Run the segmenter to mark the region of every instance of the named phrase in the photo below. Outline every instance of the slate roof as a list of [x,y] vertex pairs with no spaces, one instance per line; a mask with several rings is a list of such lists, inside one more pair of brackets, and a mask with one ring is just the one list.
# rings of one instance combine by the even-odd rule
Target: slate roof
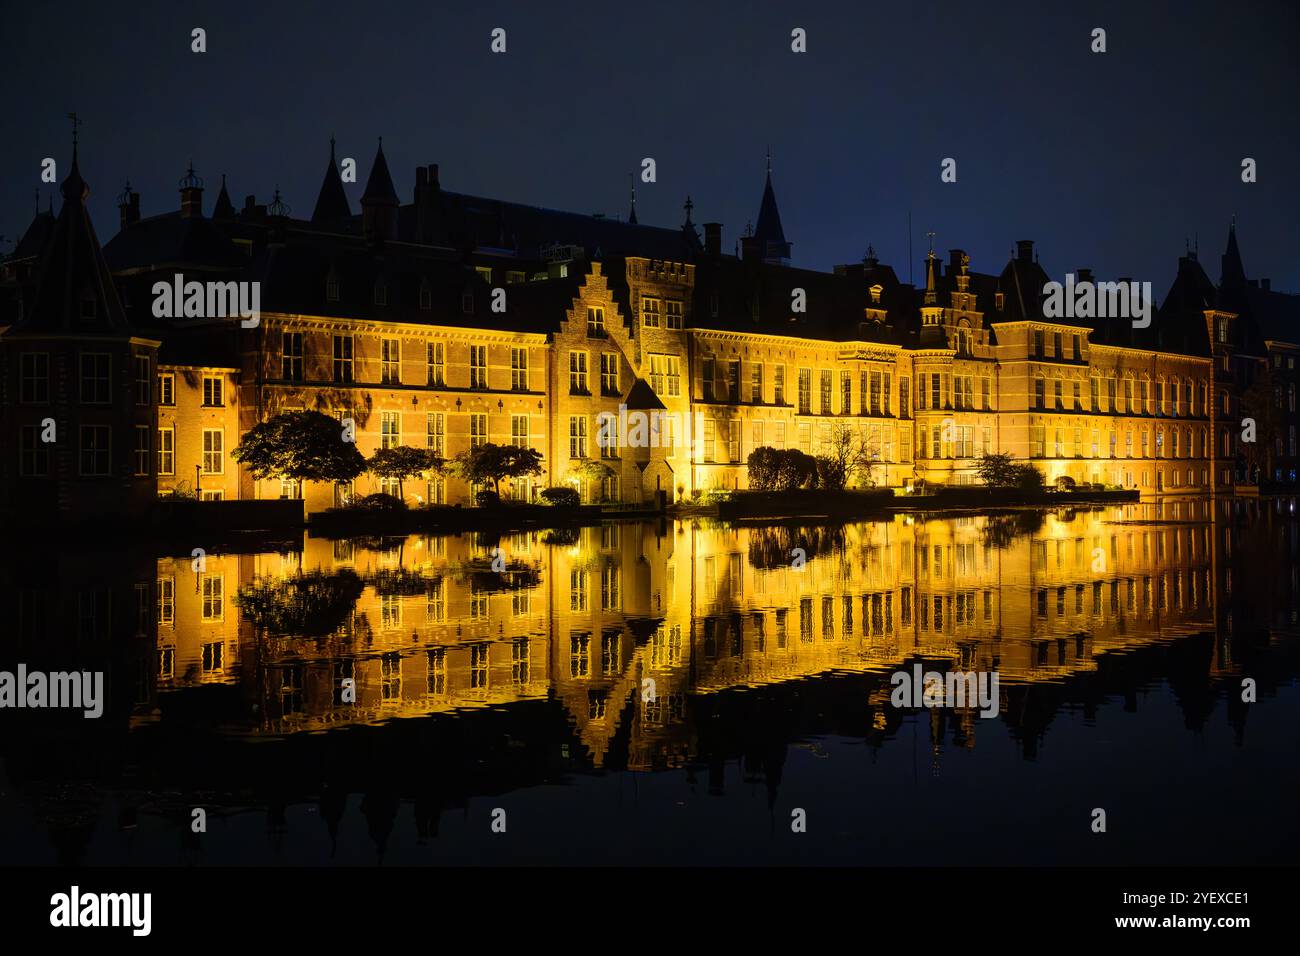
[[10,330],[10,335],[25,334],[130,334],[131,330],[117,293],[113,278],[105,261],[86,206],[89,188],[81,175],[74,145],[70,173],[60,187],[64,199],[61,210],[44,246],[31,309]]
[[[869,300],[868,285],[860,272],[825,273],[767,262],[759,263],[723,254],[697,262],[693,326],[705,328],[839,341],[898,341],[894,331],[884,324],[867,323],[865,311]],[[803,289],[808,311],[800,313],[792,311],[794,289]],[[905,288],[895,285],[893,291]]]

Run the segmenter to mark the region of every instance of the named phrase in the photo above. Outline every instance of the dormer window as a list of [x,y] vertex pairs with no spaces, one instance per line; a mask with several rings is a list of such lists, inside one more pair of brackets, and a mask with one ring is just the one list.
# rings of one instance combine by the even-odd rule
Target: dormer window
[[881,285],[877,284],[870,287],[870,292],[872,303],[877,305],[880,304],[883,288]]
[[97,303],[93,296],[88,294],[82,298],[80,313],[82,319],[94,319],[97,314]]
[[1001,292],[997,292],[995,295],[995,306],[996,310],[1001,311],[1005,308],[1005,295]]
[[327,276],[325,293],[327,301],[339,301],[339,283],[336,275],[332,270]]
[[383,280],[381,280],[375,283],[373,295],[375,305],[380,306],[386,306],[388,301],[387,287]]
[[474,296],[472,291],[466,291],[462,296],[462,309],[465,314],[472,314],[474,311]]
[[419,295],[419,309],[427,311],[432,309],[432,298],[431,289],[427,280],[423,280]]

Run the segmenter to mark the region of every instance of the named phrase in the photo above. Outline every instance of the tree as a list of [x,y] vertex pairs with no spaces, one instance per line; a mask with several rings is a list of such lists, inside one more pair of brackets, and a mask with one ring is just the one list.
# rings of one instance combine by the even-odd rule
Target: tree
[[1012,487],[1018,484],[1016,471],[1017,467],[1011,455],[1000,453],[985,453],[978,460],[976,467],[977,474],[987,487]]
[[256,425],[245,434],[240,445],[231,452],[233,458],[248,468],[253,477],[259,480],[278,477],[298,482],[300,495],[303,480],[339,482],[352,480],[365,470],[366,462],[354,443],[344,440],[340,423],[332,417],[317,411],[296,411],[277,415]]
[[512,445],[500,445],[484,443],[461,453],[453,461],[457,473],[466,480],[473,483],[492,482],[494,492],[499,496],[499,482],[504,478],[519,478],[540,475],[542,471],[542,454],[535,449]]
[[368,461],[367,467],[370,472],[382,478],[397,479],[399,488],[399,498],[404,501],[404,479],[432,471],[441,471],[444,464],[443,460],[427,450],[408,446],[378,449]]
[[[879,437],[873,443],[868,431],[841,423],[833,426],[825,452],[821,457],[831,460],[832,465],[819,466],[819,481],[822,486],[837,490],[851,485],[859,478],[864,485],[873,485],[872,470],[881,457]],[[828,475],[833,483],[827,486],[825,479]]]
[[579,464],[575,465],[569,473],[570,479],[576,481],[580,489],[590,482],[597,482],[602,483],[614,474],[611,468],[603,462],[593,459],[582,459]]

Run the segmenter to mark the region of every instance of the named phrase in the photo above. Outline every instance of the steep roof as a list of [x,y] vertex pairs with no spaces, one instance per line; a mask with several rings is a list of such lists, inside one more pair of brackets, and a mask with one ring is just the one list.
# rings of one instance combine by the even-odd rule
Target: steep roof
[[754,231],[753,237],[758,243],[763,258],[786,259],[790,258],[790,243],[786,240],[781,221],[772,183],[770,164],[769,164],[757,222]]
[[[335,154],[335,139],[330,137],[330,156],[311,219],[312,224],[323,225],[339,225],[350,219],[352,215],[340,174]],[[387,174],[386,163],[383,171]],[[372,181],[375,174],[372,169]],[[392,187],[390,177],[388,185]]]
[[[692,324],[696,327],[838,341],[898,341],[897,333],[889,325],[865,321],[870,292],[861,271],[828,273],[796,268],[767,261],[744,260],[724,255],[698,261],[696,268],[695,297]],[[793,312],[793,290],[803,289],[807,311]],[[896,300],[892,303],[902,311],[904,304]]]
[[[507,251],[524,259],[541,260],[548,249],[571,245],[581,248],[587,259],[620,255],[635,255],[679,261],[689,260],[700,250],[699,240],[692,229],[667,228],[489,198],[439,189],[431,196],[442,227],[441,241],[458,248],[478,247]],[[402,206],[399,215],[399,236],[415,237],[418,212],[416,204]]]
[[64,198],[61,210],[42,252],[33,306],[9,334],[96,334],[129,333],[130,329],[86,207],[89,187],[82,178],[74,145],[71,169],[60,188]]
[[53,231],[56,223],[56,218],[51,210],[38,211],[31,224],[20,239],[11,255],[13,259],[35,258],[39,256]]
[[377,204],[398,205],[399,201],[382,147],[381,138],[377,150],[361,201],[361,205]]

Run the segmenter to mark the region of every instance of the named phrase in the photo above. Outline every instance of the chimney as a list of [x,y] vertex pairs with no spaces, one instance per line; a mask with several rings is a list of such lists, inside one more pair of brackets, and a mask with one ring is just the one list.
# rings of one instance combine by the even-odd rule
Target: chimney
[[181,205],[180,212],[182,218],[202,218],[202,188],[189,188],[181,190]]
[[1033,240],[1018,240],[1016,243],[1018,260],[1026,262],[1032,261],[1033,247]]
[[1076,282],[1093,282],[1093,274],[1091,268],[1082,267],[1076,268]]
[[254,195],[247,195],[245,199],[245,203],[241,213],[241,218],[247,221],[258,222],[263,222],[266,220],[267,210],[265,205],[257,205]]
[[947,273],[951,275],[959,273],[960,271],[963,256],[965,255],[964,250],[958,249],[949,249],[949,263]]
[[1265,291],[1271,291],[1271,280],[1268,278],[1260,278],[1260,288]]
[[140,196],[128,184],[119,198],[118,206],[120,217],[120,228],[124,228],[140,220]]
[[417,167],[415,195],[417,239],[428,244],[437,240],[440,224],[438,164]]
[[761,242],[755,237],[751,235],[741,237],[741,256],[742,260],[747,262],[761,260],[763,251]]
[[712,257],[718,257],[721,253],[722,229],[722,224],[714,222],[704,223],[705,247],[706,254]]

